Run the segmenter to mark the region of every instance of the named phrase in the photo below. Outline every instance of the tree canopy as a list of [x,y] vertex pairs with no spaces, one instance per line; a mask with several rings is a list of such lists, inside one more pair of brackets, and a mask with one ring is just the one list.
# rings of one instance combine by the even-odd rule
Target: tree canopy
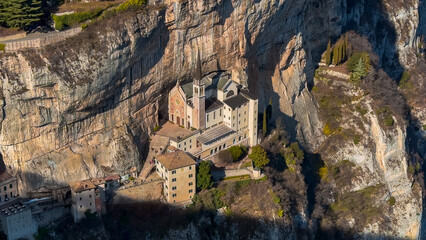
[[41,5],[41,1],[37,0],[0,0],[0,25],[11,28],[24,28],[29,26],[40,21],[43,14]]
[[207,189],[211,187],[212,187],[213,183],[211,173],[210,166],[209,162],[204,161],[200,163],[199,167],[198,165],[197,178],[197,188],[202,189]]
[[270,160],[268,157],[266,150],[264,149],[259,145],[256,146],[252,148],[252,153],[248,156],[254,163],[256,167],[261,168],[262,168],[268,164]]

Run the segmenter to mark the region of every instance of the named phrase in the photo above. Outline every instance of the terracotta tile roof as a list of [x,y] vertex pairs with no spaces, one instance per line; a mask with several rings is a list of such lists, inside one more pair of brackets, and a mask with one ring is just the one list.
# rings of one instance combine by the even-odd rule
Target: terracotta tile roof
[[90,179],[86,180],[77,182],[70,183],[70,185],[71,189],[75,192],[81,192],[86,190],[95,189],[96,187],[91,181]]
[[104,178],[94,178],[96,179],[91,179],[91,182],[95,185],[100,185],[105,183],[106,182]]
[[192,158],[182,151],[178,149],[178,151],[167,153],[162,155],[156,156],[156,159],[168,170],[172,170],[184,167],[186,166],[195,165],[196,163]]
[[111,175],[104,178],[106,182],[107,181],[116,181],[121,179],[120,175],[116,174],[115,175]]

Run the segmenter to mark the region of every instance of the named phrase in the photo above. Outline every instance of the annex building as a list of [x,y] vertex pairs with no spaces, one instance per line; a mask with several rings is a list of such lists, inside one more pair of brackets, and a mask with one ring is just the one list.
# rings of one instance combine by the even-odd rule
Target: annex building
[[168,111],[170,123],[166,123],[158,134],[169,137],[170,139],[170,145],[180,149],[198,159],[205,159],[233,145],[247,145],[252,146],[257,145],[257,131],[258,101],[256,97],[236,82],[229,73],[212,73],[203,77],[201,71],[201,63],[198,57],[196,68],[196,75],[193,81],[185,83],[178,81],[175,87],[169,92],[168,101]]

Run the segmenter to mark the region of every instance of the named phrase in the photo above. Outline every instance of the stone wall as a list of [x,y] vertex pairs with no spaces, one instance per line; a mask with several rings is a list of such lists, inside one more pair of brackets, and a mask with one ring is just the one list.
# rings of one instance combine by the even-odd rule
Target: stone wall
[[28,48],[39,48],[45,46],[62,41],[69,37],[73,36],[81,32],[81,28],[78,27],[61,32],[53,33],[46,34],[46,35],[38,38],[25,40],[20,40],[8,42],[4,43],[6,44],[5,51],[8,52],[13,52],[21,49]]

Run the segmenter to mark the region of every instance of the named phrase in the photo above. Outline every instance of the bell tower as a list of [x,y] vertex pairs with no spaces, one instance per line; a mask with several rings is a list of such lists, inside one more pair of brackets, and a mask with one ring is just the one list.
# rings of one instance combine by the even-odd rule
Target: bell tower
[[197,129],[203,130],[204,129],[206,125],[205,118],[205,85],[202,79],[202,77],[200,55],[199,50],[197,58],[195,76],[193,82],[193,102],[194,106],[193,123],[193,127]]

